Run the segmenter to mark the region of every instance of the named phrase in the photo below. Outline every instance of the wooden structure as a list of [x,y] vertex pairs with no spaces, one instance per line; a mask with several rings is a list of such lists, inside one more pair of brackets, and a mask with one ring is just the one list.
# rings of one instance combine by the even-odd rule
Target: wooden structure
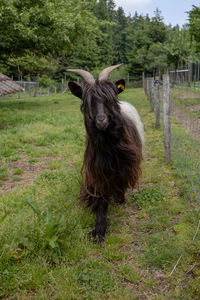
[[23,91],[24,90],[23,87],[22,87],[14,82],[12,79],[5,75],[1,73],[0,74],[0,96],[1,96],[14,93]]
[[155,79],[155,83],[154,81],[156,92],[156,103],[155,107],[156,121],[155,127],[158,128],[160,128],[160,86],[159,88],[160,84],[160,79],[158,75]]
[[165,161],[166,163],[170,163],[171,156],[170,137],[171,126],[170,123],[170,92],[169,75],[167,74],[165,75],[163,75],[163,124],[164,138],[165,156]]

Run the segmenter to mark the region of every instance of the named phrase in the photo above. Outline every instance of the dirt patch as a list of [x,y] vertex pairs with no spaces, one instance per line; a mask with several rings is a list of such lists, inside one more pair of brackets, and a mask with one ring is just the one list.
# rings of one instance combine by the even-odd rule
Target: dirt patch
[[200,120],[192,120],[187,113],[186,113],[178,107],[173,103],[171,103],[171,112],[173,117],[174,117],[181,122],[184,128],[188,130],[193,137],[199,142],[200,142]]
[[[48,156],[44,156],[40,157],[38,162],[29,162],[30,158],[27,154],[22,154],[20,159],[16,161],[10,162],[7,163],[9,176],[7,180],[1,181],[3,185],[0,189],[0,194],[7,192],[13,188],[20,185],[30,185],[39,174],[47,170],[49,162],[53,159],[55,159],[55,157]],[[15,174],[15,171],[18,170],[23,170],[23,174]]]

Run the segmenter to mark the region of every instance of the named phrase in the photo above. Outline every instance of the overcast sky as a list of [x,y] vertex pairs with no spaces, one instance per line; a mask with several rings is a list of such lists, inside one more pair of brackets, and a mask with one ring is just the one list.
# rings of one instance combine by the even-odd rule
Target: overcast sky
[[114,0],[116,4],[116,6],[122,6],[126,14],[129,14],[134,15],[134,14],[137,9],[138,13],[145,15],[148,14],[151,18],[154,14],[153,13],[156,9],[157,6],[161,11],[164,18],[164,22],[167,24],[171,23],[173,25],[179,24],[181,26],[187,22],[188,15],[185,12],[191,10],[193,4],[194,5],[199,6],[200,4],[200,0]]

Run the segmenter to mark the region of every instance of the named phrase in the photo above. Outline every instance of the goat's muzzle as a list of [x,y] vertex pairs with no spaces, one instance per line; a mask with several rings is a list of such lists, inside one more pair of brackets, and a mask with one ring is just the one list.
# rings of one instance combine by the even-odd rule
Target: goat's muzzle
[[109,122],[108,123],[108,118],[106,114],[98,114],[96,117],[95,122],[97,129],[101,131],[105,131],[107,129]]

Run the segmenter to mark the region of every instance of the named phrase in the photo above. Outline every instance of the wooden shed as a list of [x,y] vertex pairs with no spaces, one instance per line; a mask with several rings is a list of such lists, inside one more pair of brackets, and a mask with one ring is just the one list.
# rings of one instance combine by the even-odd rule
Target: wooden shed
[[14,93],[23,91],[24,89],[19,85],[15,83],[12,79],[5,75],[1,73],[0,74],[0,96],[1,96]]

